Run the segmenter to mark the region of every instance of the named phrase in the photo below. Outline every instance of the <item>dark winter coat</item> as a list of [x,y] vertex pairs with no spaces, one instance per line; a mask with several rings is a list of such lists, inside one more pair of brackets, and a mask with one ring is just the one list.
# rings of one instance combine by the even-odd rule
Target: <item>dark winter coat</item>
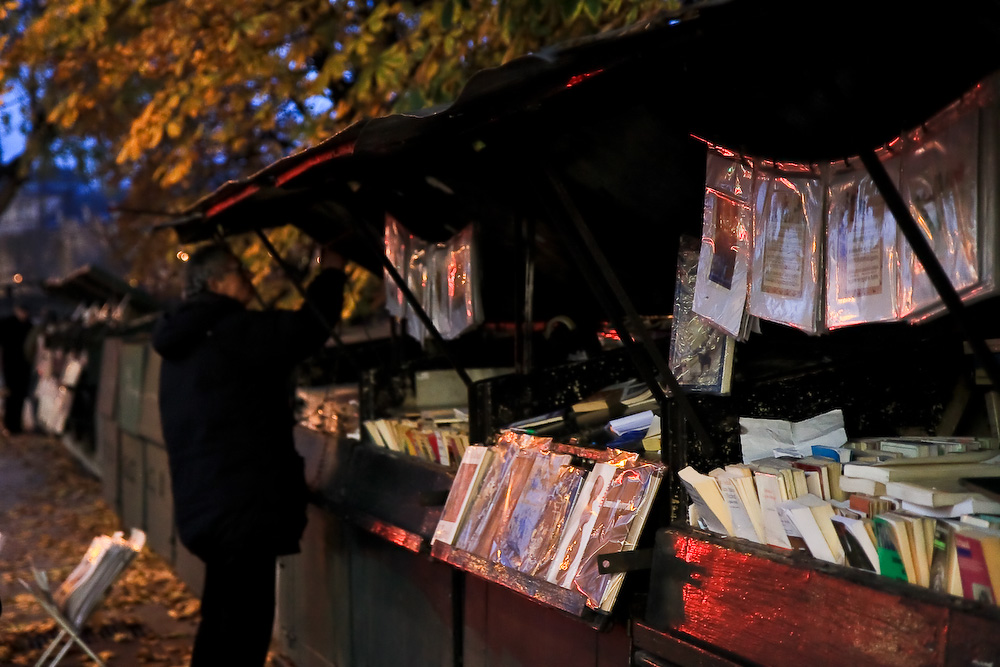
[[25,342],[32,328],[32,322],[13,316],[0,318],[0,362],[6,383],[11,391],[21,394],[26,393],[29,385],[31,368],[31,362],[25,354]]
[[[329,334],[308,304],[297,311],[249,311],[234,299],[206,292],[188,299],[156,322],[152,345],[162,357],[159,402],[170,468],[176,523],[182,544],[204,560],[238,549],[254,549],[279,555],[296,552],[305,523],[306,493],[302,458],[294,450],[292,372],[296,364],[321,349]],[[344,273],[329,269],[321,273],[307,289],[308,298],[331,325],[339,319],[343,299]]]

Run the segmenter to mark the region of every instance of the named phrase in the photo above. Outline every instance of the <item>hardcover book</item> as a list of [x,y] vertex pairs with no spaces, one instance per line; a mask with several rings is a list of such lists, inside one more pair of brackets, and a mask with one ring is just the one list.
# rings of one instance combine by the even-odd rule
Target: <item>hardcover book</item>
[[759,172],[755,188],[756,215],[754,221],[748,309],[751,314],[763,319],[778,322],[811,333],[819,332],[823,276],[822,256],[812,250],[820,247],[824,226],[824,187],[818,174],[762,176]]
[[744,340],[748,332],[747,293],[753,211],[749,204],[752,191],[753,176],[752,167],[744,161],[727,159],[710,152],[707,161],[706,191],[704,200],[702,241],[693,302],[693,311],[711,321],[718,329],[740,340]]

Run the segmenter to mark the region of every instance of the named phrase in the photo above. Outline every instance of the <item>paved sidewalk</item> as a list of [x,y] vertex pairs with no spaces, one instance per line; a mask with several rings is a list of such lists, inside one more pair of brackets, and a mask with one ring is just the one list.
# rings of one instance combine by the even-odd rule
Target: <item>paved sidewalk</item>
[[[56,586],[76,566],[93,537],[125,528],[102,499],[100,482],[84,470],[55,438],[36,435],[0,437],[0,533],[4,534],[0,557],[0,665],[33,665],[58,629],[16,579],[30,579],[29,556],[38,569],[45,569]],[[146,549],[126,572],[84,630],[87,643],[111,666],[153,665],[174,666],[187,665],[198,616],[199,601],[173,573],[164,561]],[[73,648],[60,664],[68,667],[93,664],[79,648]]]

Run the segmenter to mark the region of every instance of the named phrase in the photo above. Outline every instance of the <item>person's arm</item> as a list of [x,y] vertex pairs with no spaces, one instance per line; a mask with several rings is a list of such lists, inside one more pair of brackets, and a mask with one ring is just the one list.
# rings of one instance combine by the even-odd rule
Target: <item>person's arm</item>
[[306,288],[304,302],[297,311],[276,311],[248,313],[257,324],[247,327],[241,334],[245,345],[249,347],[252,354],[284,358],[295,363],[318,351],[330,336],[331,330],[340,320],[346,276],[343,270],[343,258],[337,257],[324,257],[321,262],[323,269]]
[[[299,312],[304,310],[312,316],[315,325],[323,329],[316,334],[320,338],[317,345],[321,345],[329,337],[330,329],[339,322],[343,306],[343,292],[346,281],[345,267],[346,261],[344,257],[332,249],[323,247],[320,254],[320,265],[322,270],[310,284],[306,290],[305,302]],[[312,326],[311,323],[303,326]]]

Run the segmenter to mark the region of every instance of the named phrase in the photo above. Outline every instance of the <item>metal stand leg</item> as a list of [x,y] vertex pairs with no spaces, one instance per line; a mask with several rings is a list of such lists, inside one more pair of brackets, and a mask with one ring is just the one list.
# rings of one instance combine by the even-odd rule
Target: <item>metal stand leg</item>
[[51,663],[49,663],[50,667],[54,667],[64,656],[72,645],[73,643],[73,639],[71,636],[64,644],[62,648],[55,657]]
[[65,629],[60,629],[60,631],[56,638],[50,643],[45,651],[36,663],[35,667],[41,667],[52,652],[66,634],[67,634]]

